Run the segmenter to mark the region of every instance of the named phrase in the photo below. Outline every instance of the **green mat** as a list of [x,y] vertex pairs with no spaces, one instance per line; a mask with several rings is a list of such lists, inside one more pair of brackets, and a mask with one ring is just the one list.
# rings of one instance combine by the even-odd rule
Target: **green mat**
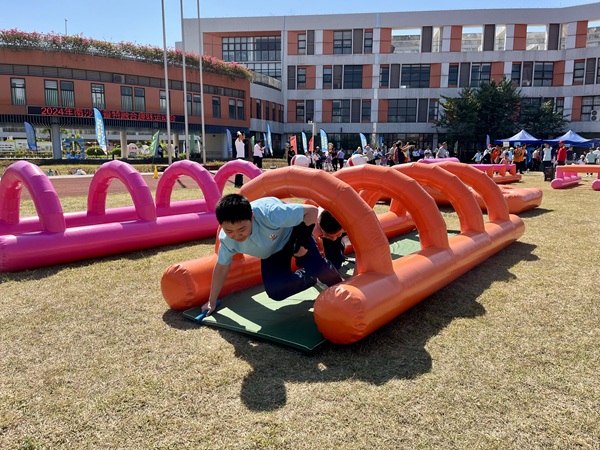
[[[309,353],[313,352],[326,341],[317,328],[313,314],[314,301],[320,293],[326,286],[318,284],[313,287],[282,301],[274,301],[267,296],[262,285],[231,294],[221,298],[221,307],[211,315],[202,320],[203,325],[231,330],[275,342]],[[420,250],[420,244],[418,233],[414,231],[390,240],[390,249],[393,260]],[[193,321],[201,312],[201,306],[184,311],[184,316]],[[344,263],[341,270],[343,276],[347,277],[351,276],[354,270],[354,263]]]

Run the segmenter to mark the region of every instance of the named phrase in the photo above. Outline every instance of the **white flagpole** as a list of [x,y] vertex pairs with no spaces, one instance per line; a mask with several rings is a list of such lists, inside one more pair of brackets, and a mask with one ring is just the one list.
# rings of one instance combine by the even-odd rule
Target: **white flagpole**
[[[181,23],[182,37],[182,53],[183,75],[183,87],[184,105],[185,141],[186,155],[186,159],[189,160],[190,158],[191,149],[189,147],[189,134],[187,102],[187,92],[186,69],[185,39],[184,26],[184,21],[183,0],[180,0]],[[193,101],[189,102],[193,104]]]
[[172,162],[171,147],[171,141],[170,118],[170,104],[169,87],[168,68],[167,51],[166,36],[165,13],[165,9],[164,0],[161,0],[162,10],[163,41],[164,70],[165,76],[166,109],[167,145],[168,163],[170,166]]
[[197,18],[199,37],[199,66],[200,84],[201,106],[201,136],[202,152],[203,164],[206,165],[206,151],[205,128],[205,115],[204,111],[205,107],[203,91],[203,69],[202,65],[203,59],[203,39],[202,30],[200,24],[200,0],[197,0]]

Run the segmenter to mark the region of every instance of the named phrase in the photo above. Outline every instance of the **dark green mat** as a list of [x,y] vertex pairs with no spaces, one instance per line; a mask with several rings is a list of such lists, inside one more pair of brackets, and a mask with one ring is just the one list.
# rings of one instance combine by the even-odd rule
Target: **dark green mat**
[[[275,301],[269,298],[264,291],[263,284],[221,298],[221,305],[217,311],[202,321],[204,325],[232,330],[285,345],[309,353],[314,351],[326,341],[317,328],[313,315],[314,301],[325,286],[319,284],[295,295],[283,301]],[[415,231],[390,240],[390,249],[393,260],[421,249],[417,232]],[[184,311],[184,317],[193,320],[201,313],[201,306]],[[346,263],[342,268],[341,272],[347,277],[351,276],[354,270],[354,263]]]

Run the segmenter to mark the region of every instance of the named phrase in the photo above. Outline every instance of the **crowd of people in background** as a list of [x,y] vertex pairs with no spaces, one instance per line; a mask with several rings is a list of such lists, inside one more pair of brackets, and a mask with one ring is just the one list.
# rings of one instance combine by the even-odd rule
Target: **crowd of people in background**
[[[380,147],[373,147],[367,143],[364,147],[358,146],[347,159],[347,151],[341,148],[337,150],[331,142],[326,150],[316,146],[314,151],[310,148],[305,155],[309,161],[309,167],[324,170],[328,172],[334,172],[342,168],[347,164],[347,160],[355,155],[359,155],[363,157],[367,164],[391,166],[398,164],[402,164],[417,161],[421,159],[442,158],[447,158],[453,156],[446,142],[441,143],[438,147],[432,150],[430,146],[420,147],[410,143],[405,143],[401,140],[394,142],[389,148],[385,143]],[[291,165],[293,156],[296,154],[289,144],[287,144],[284,151],[284,157],[287,161],[288,165]]]
[[541,171],[546,168],[569,164],[600,164],[600,148],[585,150],[579,155],[572,147],[567,146],[564,141],[559,141],[557,146],[553,147],[548,143],[535,147],[528,147],[524,144],[513,147],[503,147],[499,144],[495,146],[489,145],[485,151],[478,150],[471,160],[477,164],[515,164],[518,172],[522,174],[526,171]]

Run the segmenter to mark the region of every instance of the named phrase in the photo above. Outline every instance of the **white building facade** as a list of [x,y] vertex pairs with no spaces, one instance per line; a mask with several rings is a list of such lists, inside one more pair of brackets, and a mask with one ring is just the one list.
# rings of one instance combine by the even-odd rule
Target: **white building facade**
[[[204,53],[229,61],[235,61],[255,71],[277,79],[267,83],[255,82],[251,88],[251,130],[264,131],[267,123],[284,140],[303,131],[311,132],[311,122],[326,131],[331,141],[343,142],[345,136],[363,133],[374,143],[399,139],[424,145],[436,145],[440,136],[434,124],[444,97],[456,97],[462,88],[506,77],[518,86],[527,103],[532,107],[548,100],[571,122],[569,128],[584,135],[600,137],[600,3],[562,8],[534,9],[490,9],[472,10],[230,18],[201,18]],[[198,19],[185,19],[184,33],[187,51],[199,52]],[[284,106],[275,110],[272,105]]]

